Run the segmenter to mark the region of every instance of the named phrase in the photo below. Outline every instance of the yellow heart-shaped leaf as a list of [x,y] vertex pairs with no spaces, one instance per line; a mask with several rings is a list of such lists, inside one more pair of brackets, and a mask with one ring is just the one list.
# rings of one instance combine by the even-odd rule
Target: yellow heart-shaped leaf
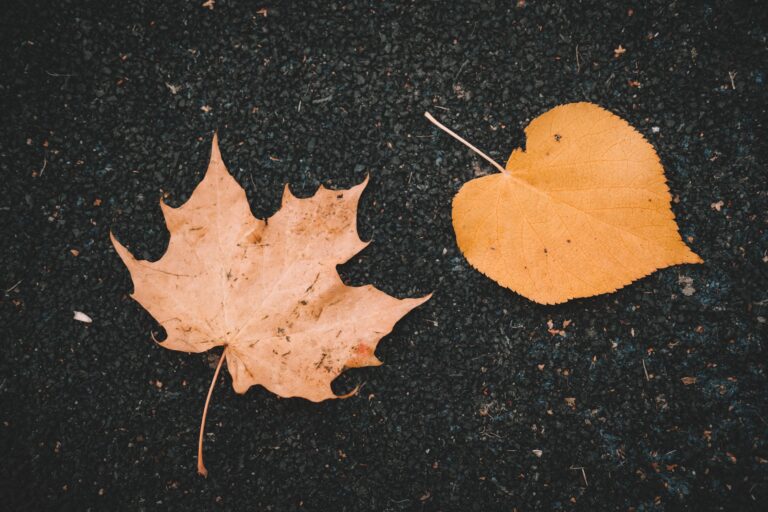
[[526,148],[513,151],[503,172],[468,181],[453,200],[453,223],[459,248],[474,267],[498,283],[542,304],[553,304],[614,291],[661,268],[677,264],[703,262],[682,242],[670,205],[671,199],[661,163],[653,147],[625,120],[592,103],[573,103],[556,107],[533,120],[526,129]]

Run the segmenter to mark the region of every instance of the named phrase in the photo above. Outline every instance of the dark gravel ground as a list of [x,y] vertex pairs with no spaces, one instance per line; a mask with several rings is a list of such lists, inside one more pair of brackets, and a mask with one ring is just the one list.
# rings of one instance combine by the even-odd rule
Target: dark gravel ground
[[[766,372],[766,318],[768,314],[766,143],[767,10],[762,2],[526,2],[273,2],[218,0],[210,11],[198,1],[8,2],[2,6],[0,35],[2,290],[3,345],[0,360],[0,508],[7,510],[275,510],[350,511],[675,510],[765,510],[768,503],[768,384]],[[236,396],[227,375],[219,380],[210,414],[206,459],[211,475],[206,481],[194,472],[198,421],[216,355],[191,355],[159,349],[149,338],[157,324],[130,298],[131,280],[107,239],[110,228],[141,257],[156,259],[163,253],[168,238],[156,200],[165,192],[174,205],[185,201],[205,169],[212,130],[219,129],[225,161],[247,191],[255,214],[267,217],[277,208],[283,183],[290,182],[299,195],[310,195],[320,183],[345,188],[372,174],[360,211],[360,231],[375,242],[340,271],[349,284],[371,283],[400,298],[436,291],[432,300],[402,320],[377,351],[385,366],[350,371],[336,382],[339,392],[365,382],[359,397],[319,404],[275,397],[261,388]],[[539,306],[497,285],[470,268],[455,245],[450,219],[451,198],[464,182],[492,169],[424,120],[427,109],[499,160],[522,143],[527,121],[560,103],[581,100],[597,102],[634,124],[655,145],[666,168],[681,232],[706,264],[664,269],[618,292],[554,307]],[[549,335],[547,321],[570,321],[565,337]],[[92,326],[72,320],[73,309],[93,316]]]

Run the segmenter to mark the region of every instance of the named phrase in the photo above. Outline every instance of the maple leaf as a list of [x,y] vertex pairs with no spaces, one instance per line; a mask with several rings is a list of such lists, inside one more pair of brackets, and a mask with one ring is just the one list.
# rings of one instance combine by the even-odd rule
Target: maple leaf
[[155,262],[138,260],[111,234],[113,245],[130,272],[134,286],[133,296],[166,330],[168,338],[158,344],[168,349],[198,353],[220,346],[225,347],[208,394],[200,433],[199,472],[205,474],[202,458],[202,436],[208,404],[222,361],[226,360],[235,392],[244,393],[256,383],[283,397],[301,397],[315,402],[338,397],[331,391],[331,382],[346,368],[381,365],[374,352],[380,339],[391,331],[397,320],[430,297],[398,300],[371,286],[350,287],[343,283],[336,269],[368,245],[357,236],[356,220],[358,200],[368,180],[348,190],[331,190],[321,187],[312,198],[294,198],[286,184],[280,209],[266,221],[253,217],[244,191],[224,167],[215,134],[207,173],[186,203],[176,209],[159,202],[171,236],[166,253]]
[[594,104],[582,102],[558,106],[536,118],[526,128],[526,150],[515,149],[504,168],[427,114],[428,118],[493,164],[501,172],[468,181],[453,199],[453,223],[458,245],[470,264],[498,283],[542,304],[553,304],[614,291],[660,268],[678,264],[703,262],[681,239],[670,206],[671,198],[660,161],[652,146],[626,121]]

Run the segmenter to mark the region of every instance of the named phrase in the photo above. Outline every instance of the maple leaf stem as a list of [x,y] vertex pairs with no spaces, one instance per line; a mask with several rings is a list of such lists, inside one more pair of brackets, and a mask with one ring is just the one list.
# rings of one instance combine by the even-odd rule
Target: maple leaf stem
[[204,432],[208,409],[211,397],[228,348],[228,346],[225,346],[217,365],[207,396],[205,403],[201,422],[199,439],[197,468],[200,475],[207,477],[208,473],[203,460],[203,454]]
[[503,174],[507,174],[508,172],[504,167],[484,153],[476,147],[438,121],[429,113],[425,112],[425,116],[428,120],[447,133],[471,149],[480,156],[491,164]]

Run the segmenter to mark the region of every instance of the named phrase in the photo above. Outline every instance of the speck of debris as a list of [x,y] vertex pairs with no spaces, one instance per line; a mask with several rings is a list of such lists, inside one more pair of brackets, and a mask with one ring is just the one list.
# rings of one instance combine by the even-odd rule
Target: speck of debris
[[697,291],[693,286],[693,278],[686,276],[678,276],[678,282],[682,287],[682,291],[683,295],[687,296],[691,296]]
[[176,95],[181,89],[181,85],[175,85],[168,82],[165,82],[166,87],[168,88],[172,95]]
[[92,318],[88,315],[80,311],[74,311],[73,318],[75,320],[81,322],[90,324],[94,322],[93,321]]

